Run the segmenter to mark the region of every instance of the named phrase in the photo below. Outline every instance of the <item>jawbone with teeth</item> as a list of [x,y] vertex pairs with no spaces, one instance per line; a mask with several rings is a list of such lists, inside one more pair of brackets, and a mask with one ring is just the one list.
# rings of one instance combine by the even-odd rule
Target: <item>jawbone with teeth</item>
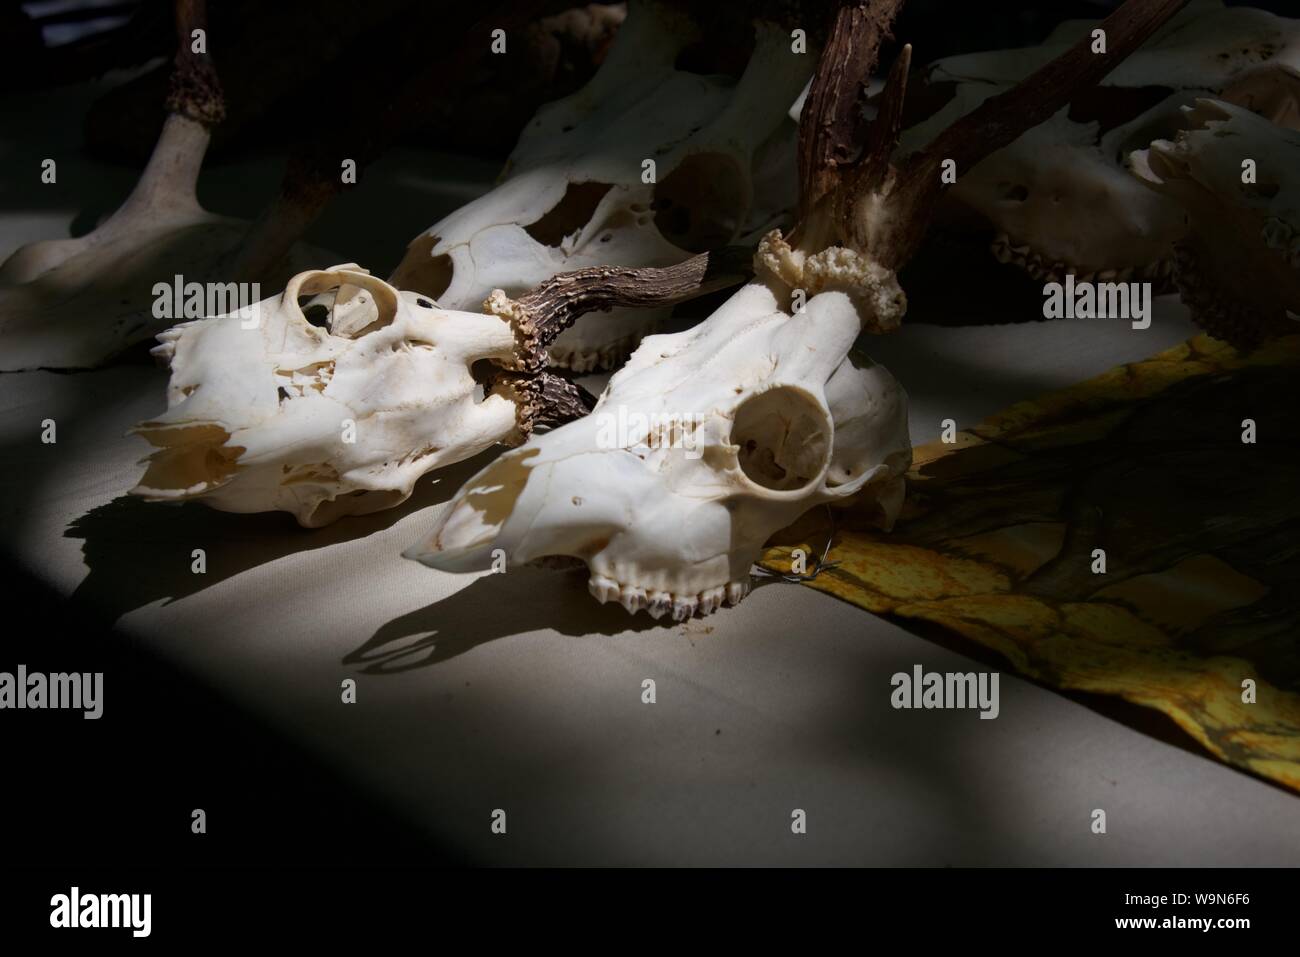
[[598,600],[679,620],[739,601],[749,592],[750,569],[771,535],[817,505],[867,500],[887,528],[901,508],[904,473],[910,462],[905,392],[885,369],[849,352],[861,322],[848,296],[837,291],[814,296],[797,316],[783,311],[766,284],[747,284],[701,325],[685,332],[648,337],[604,392],[591,415],[543,435],[504,455],[468,482],[422,541],[403,554],[435,569],[459,572],[487,569],[502,552],[514,564],[565,556],[582,560],[590,568],[589,590]]

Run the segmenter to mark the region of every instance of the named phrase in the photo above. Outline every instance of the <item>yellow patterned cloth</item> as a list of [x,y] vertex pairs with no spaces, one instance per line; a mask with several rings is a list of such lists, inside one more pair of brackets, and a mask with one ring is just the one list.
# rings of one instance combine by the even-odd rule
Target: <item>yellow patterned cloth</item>
[[[1057,688],[1115,695],[1164,712],[1219,759],[1300,791],[1300,388],[1300,336],[1287,337],[1247,355],[1200,335],[1178,347],[1004,411],[946,444],[940,441],[916,448],[904,514],[891,534],[870,528],[865,511],[835,511],[831,560],[841,563],[807,583],[875,613],[934,622],[998,652],[1020,673]],[[769,570],[790,572],[792,547],[819,555],[832,519],[822,509],[779,535],[763,559]]]

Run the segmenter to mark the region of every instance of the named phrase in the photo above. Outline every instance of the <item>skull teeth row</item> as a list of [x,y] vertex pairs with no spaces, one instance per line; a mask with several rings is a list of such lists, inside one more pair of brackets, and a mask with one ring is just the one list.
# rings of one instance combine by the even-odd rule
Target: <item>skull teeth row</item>
[[551,344],[548,351],[552,364],[579,373],[589,373],[614,369],[621,365],[639,344],[643,336],[652,334],[660,323],[653,323],[645,326],[640,332],[622,337],[597,348],[589,348],[579,345],[570,347],[562,343]]
[[1081,273],[1072,265],[1059,261],[1050,263],[1028,244],[1014,244],[1008,234],[1002,233],[995,238],[989,248],[1000,263],[1013,264],[1024,270],[1035,280],[1061,282],[1067,274],[1074,273],[1076,282],[1111,282],[1150,281],[1159,284],[1168,283],[1171,279],[1174,265],[1172,259],[1167,258],[1143,265]]
[[630,615],[644,609],[656,620],[669,613],[674,621],[684,621],[697,614],[703,616],[711,614],[725,603],[734,606],[744,599],[751,589],[749,581],[733,582],[691,595],[677,595],[666,591],[650,590],[621,583],[597,574],[589,579],[589,591],[602,604],[612,601],[619,602]]

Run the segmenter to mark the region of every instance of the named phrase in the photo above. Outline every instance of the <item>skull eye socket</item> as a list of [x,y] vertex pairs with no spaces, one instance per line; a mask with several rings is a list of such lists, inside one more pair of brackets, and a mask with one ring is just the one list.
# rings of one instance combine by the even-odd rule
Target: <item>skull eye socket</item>
[[330,314],[330,309],[323,302],[315,301],[317,297],[299,297],[298,302],[304,317],[311,326],[328,329]]
[[731,444],[738,446],[738,464],[748,479],[763,488],[780,492],[803,490],[819,483],[829,463],[834,426],[824,408],[805,390],[791,386],[783,386],[763,392],[744,401],[736,410],[731,433]]
[[397,316],[399,305],[397,289],[365,272],[340,269],[333,270],[313,270],[295,276],[285,294],[304,322],[312,326],[327,328],[331,335],[354,339],[389,326]]

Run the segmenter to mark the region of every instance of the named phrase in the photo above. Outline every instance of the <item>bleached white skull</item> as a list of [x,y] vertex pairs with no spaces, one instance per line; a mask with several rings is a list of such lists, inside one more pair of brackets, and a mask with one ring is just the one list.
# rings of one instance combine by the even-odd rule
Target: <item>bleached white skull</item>
[[[0,371],[84,368],[99,366],[135,343],[146,341],[176,320],[155,316],[155,285],[180,275],[187,282],[226,281],[218,274],[223,257],[238,244],[248,228],[248,222],[209,213],[200,206],[193,190],[210,133],[202,124],[176,113],[167,118],[158,146],[133,193],[113,215],[85,237],[34,242],[18,249],[0,267]],[[295,272],[330,260],[327,253],[297,244],[265,279],[277,286]]]
[[[1180,108],[1200,97],[1215,96],[1245,105],[1282,122],[1300,126],[1300,93],[1288,71],[1300,65],[1300,22],[1251,8],[1226,8],[1217,0],[1197,0],[1069,107],[970,169],[957,171],[956,183],[950,187],[948,211],[972,209],[993,235],[992,251],[999,260],[1025,268],[1034,278],[1059,280],[1069,271],[1081,279],[1166,281],[1172,269],[1172,245],[1183,229],[1182,208],[1165,196],[1143,188],[1124,169],[1125,156],[1158,138],[1172,135],[1179,125]],[[920,103],[951,97],[936,113],[904,133],[898,156],[924,146],[936,133],[993,95],[1004,91],[1080,39],[1090,37],[1096,23],[1067,20],[1039,47],[955,56],[929,66],[924,85],[908,94]]]
[[560,555],[583,560],[590,568],[590,589],[595,598],[678,620],[741,600],[749,589],[750,569],[768,537],[816,505],[845,502],[852,496],[875,500],[882,525],[891,526],[903,499],[903,475],[910,462],[905,393],[886,369],[849,355],[862,323],[848,296],[834,291],[813,297],[799,315],[783,312],[769,287],[757,282],[746,285],[701,325],[678,334],[649,336],[610,382],[592,414],[510,450],[468,482],[440,517],[430,535],[404,554],[432,567],[454,572],[489,568],[497,548],[518,564]]
[[[677,70],[676,60],[697,37],[694,25],[678,12],[647,0],[632,6],[607,58],[589,84],[575,94],[545,106],[524,131],[507,165],[508,178],[492,191],[441,220],[414,241],[390,281],[400,288],[422,291],[449,308],[476,310],[494,288],[514,297],[558,273],[598,265],[665,266],[730,242],[752,242],[791,212],[796,199],[795,124],[786,114],[812,71],[814,56],[792,51],[789,31],[757,23],[755,51],[740,81]],[[614,314],[580,320],[550,347],[554,363],[581,371],[614,366],[668,310],[616,310]]]
[[[231,512],[288,511],[304,526],[317,527],[349,514],[363,514],[398,504],[410,495],[416,478],[441,465],[462,460],[515,435],[518,408],[509,396],[493,393],[484,397],[470,370],[475,360],[513,358],[516,338],[508,322],[494,316],[444,310],[422,295],[398,290],[352,264],[297,274],[281,295],[264,300],[249,310],[181,324],[161,334],[155,354],[170,362],[167,412],[133,429],[158,448],[133,493],[158,502],[197,498],[216,508]],[[331,303],[308,308],[328,315],[322,327],[308,320],[299,299]]]
[[1300,331],[1300,202],[1300,133],[1274,124],[1242,108],[1206,98],[1185,111],[1186,128],[1172,140],[1158,140],[1131,156],[1131,169],[1140,180],[1187,211],[1190,229],[1177,243],[1175,279],[1198,324],[1217,337],[1249,348],[1266,338]]

